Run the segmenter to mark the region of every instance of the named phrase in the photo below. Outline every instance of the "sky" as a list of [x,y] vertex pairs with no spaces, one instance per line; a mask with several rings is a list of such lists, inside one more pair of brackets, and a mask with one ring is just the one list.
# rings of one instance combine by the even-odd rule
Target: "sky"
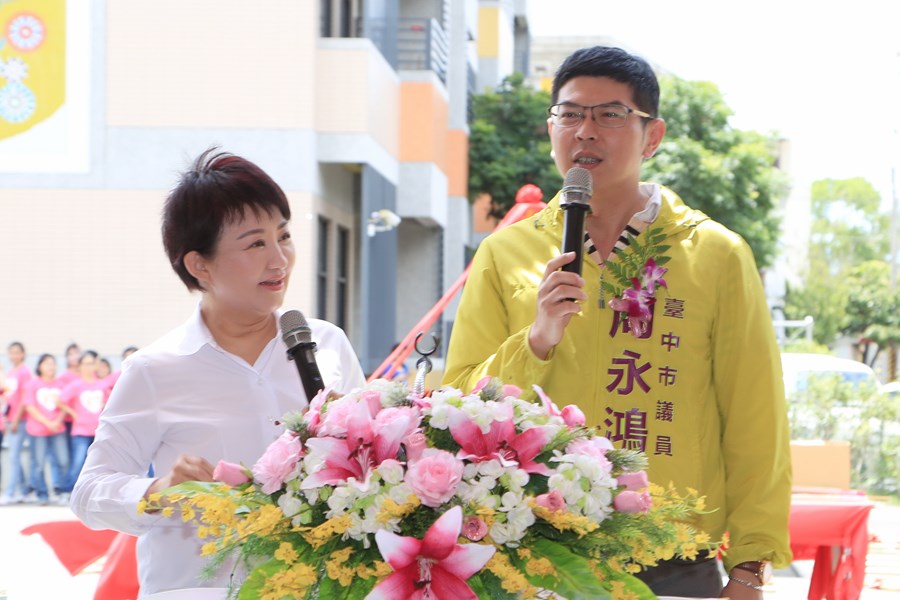
[[611,36],[628,49],[684,79],[715,82],[734,114],[731,123],[736,128],[777,133],[791,142],[790,170],[796,191],[808,190],[813,180],[864,177],[881,193],[883,210],[890,210],[893,193],[892,169],[896,169],[896,194],[900,196],[900,2],[893,0],[818,1],[776,0],[647,0],[640,2],[611,2],[607,0],[528,0],[529,25],[532,36],[556,35]]

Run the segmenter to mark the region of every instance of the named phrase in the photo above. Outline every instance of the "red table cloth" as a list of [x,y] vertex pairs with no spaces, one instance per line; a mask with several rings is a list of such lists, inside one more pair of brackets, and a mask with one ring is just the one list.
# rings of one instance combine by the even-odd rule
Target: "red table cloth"
[[789,525],[792,549],[795,560],[815,559],[807,600],[858,600],[863,587],[868,546],[868,518],[873,505],[865,496],[850,494],[795,494],[792,499]]

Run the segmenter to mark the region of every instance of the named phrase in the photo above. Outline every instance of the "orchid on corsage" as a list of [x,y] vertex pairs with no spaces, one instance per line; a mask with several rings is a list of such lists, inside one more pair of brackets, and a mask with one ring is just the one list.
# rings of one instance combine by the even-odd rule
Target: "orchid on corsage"
[[585,426],[584,414],[573,404],[560,409],[535,385],[541,403],[524,400],[520,389],[486,377],[471,394],[444,387],[424,397],[410,394],[403,384],[379,380],[340,398],[323,389],[306,411],[283,416],[285,430],[251,468],[222,462],[215,475],[225,483],[186,482],[149,498],[141,509],[163,509],[163,518],[172,515],[176,506],[184,520],[196,522],[211,575],[231,557],[237,558],[231,598],[275,600],[286,598],[453,600],[483,598],[532,598],[547,591],[566,598],[628,598],[642,600],[656,597],[632,573],[675,556],[687,559],[718,545],[689,524],[692,516],[704,510],[703,499],[690,490],[684,495],[652,485],[645,475],[646,456],[633,451],[614,449],[608,440]]
[[607,293],[614,297],[608,303],[613,310],[625,313],[632,335],[639,338],[645,335],[652,316],[652,308],[658,286],[667,288],[667,282],[663,277],[667,270],[662,265],[669,261],[670,257],[663,255],[671,246],[662,244],[666,237],[661,228],[650,228],[641,236],[636,237],[629,235],[629,245],[623,250],[616,252],[616,260],[611,260],[605,263],[605,268],[609,270],[618,284],[606,280],[601,277],[601,306]]

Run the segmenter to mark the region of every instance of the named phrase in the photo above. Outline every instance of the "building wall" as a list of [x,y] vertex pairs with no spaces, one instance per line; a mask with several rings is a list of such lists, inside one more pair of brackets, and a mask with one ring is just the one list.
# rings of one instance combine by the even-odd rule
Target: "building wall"
[[[469,227],[459,219],[465,214],[468,140],[465,101],[469,69],[477,70],[478,2],[416,1],[450,27],[452,91],[431,72],[397,73],[370,39],[319,38],[319,3],[264,0],[250,4],[233,0],[163,0],[149,5],[123,1],[72,2],[82,15],[69,21],[67,57],[84,56],[81,71],[67,70],[67,81],[86,92],[76,96],[84,113],[69,111],[61,116],[84,124],[79,155],[64,168],[44,160],[0,164],[0,259],[6,284],[0,292],[0,345],[21,339],[32,357],[43,351],[60,352],[72,340],[114,359],[126,345],[144,346],[184,320],[197,302],[168,266],[160,241],[160,210],[167,194],[196,156],[213,145],[257,162],[286,190],[293,210],[292,230],[298,258],[285,305],[315,317],[334,318],[329,312],[317,314],[316,275],[319,215],[352,232],[350,339],[367,362],[380,361],[398,327],[395,316],[419,319],[420,305],[406,303],[408,287],[418,287],[430,277],[444,278],[428,285],[428,308],[461,271],[464,235],[445,227]],[[389,241],[396,232],[365,240],[366,210],[385,208],[393,201],[409,207],[408,240]],[[390,293],[396,315],[377,315],[386,340],[367,323],[367,308],[383,282],[366,269],[386,266],[410,275]],[[511,2],[488,2],[503,14],[494,33],[499,61],[512,60]],[[20,146],[0,139],[0,158]]]
[[[315,215],[324,211],[357,230],[354,215],[344,207],[325,208],[317,166],[317,133],[312,127],[315,117],[317,4],[262,0],[248,10],[247,3],[165,0],[148,7],[130,2],[91,2],[86,10],[89,18],[72,20],[68,38],[89,42],[86,73],[90,140],[84,151],[85,172],[41,172],[41,163],[0,175],[0,256],[5,284],[0,292],[0,346],[19,339],[32,357],[44,351],[60,353],[71,340],[113,358],[127,345],[146,345],[186,318],[199,298],[189,293],[168,265],[160,240],[160,211],[165,198],[181,173],[203,149],[216,145],[255,161],[286,190],[293,210],[292,228],[299,257],[285,305],[308,311],[314,305]],[[396,147],[396,134],[380,136],[381,144]],[[375,127],[390,128],[390,121],[381,117]]]

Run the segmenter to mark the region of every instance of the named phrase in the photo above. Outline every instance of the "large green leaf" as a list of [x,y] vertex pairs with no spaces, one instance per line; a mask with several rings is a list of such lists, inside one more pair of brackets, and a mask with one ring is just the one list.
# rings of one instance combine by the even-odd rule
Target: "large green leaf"
[[568,600],[590,600],[611,598],[609,592],[593,571],[587,559],[572,552],[563,544],[542,538],[536,538],[529,547],[533,556],[540,558],[547,558],[552,564],[558,574],[557,578],[529,576],[529,580],[535,584],[558,593]]

